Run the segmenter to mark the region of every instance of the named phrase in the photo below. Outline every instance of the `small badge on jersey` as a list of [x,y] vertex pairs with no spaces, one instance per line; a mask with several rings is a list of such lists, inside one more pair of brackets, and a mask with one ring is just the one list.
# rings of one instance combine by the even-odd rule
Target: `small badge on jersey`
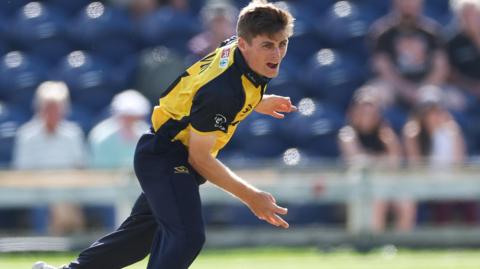
[[230,48],[224,48],[221,53],[220,61],[219,62],[219,67],[222,68],[226,68],[228,65],[230,52]]
[[220,114],[216,114],[214,118],[214,123],[215,121],[214,127],[219,129],[225,132],[226,130],[226,124],[227,122],[226,117]]

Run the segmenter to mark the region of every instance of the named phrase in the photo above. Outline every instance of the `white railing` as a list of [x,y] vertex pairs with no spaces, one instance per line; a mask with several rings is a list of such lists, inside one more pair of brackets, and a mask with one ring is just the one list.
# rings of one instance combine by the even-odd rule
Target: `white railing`
[[[310,230],[294,229],[290,232],[279,235],[277,231],[262,231],[263,236],[271,234],[273,242],[281,239],[281,243],[296,242],[302,238],[324,240],[328,241],[336,238],[341,241],[372,236],[372,201],[377,198],[391,199],[408,197],[414,200],[438,200],[453,199],[480,200],[480,167],[470,167],[447,172],[422,169],[411,171],[373,171],[366,169],[351,171],[316,169],[270,169],[238,170],[241,176],[275,195],[278,201],[291,204],[335,202],[346,203],[348,210],[346,229],[328,230],[322,235],[322,229],[315,229],[320,234],[312,235]],[[140,191],[138,184],[130,171],[109,171],[78,170],[74,171],[0,171],[0,207],[22,207],[62,202],[66,201],[84,204],[114,204],[117,210],[118,221],[122,220],[129,212],[134,201]],[[469,229],[432,232],[417,230],[400,238],[411,238],[411,242],[440,239],[443,234],[446,240],[458,239],[480,244],[480,233],[477,228]],[[234,198],[208,183],[201,187],[203,203],[239,203]],[[244,239],[252,237],[243,236],[240,229],[232,232],[224,231],[217,234],[213,233],[211,238],[218,238],[226,245],[238,240],[233,238],[240,236]],[[395,234],[387,234],[387,238],[397,238]],[[232,240],[225,239],[230,232]]]

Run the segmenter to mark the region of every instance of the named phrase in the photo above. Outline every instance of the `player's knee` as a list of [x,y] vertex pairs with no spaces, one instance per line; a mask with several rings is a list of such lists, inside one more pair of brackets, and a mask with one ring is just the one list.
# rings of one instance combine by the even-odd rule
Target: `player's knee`
[[206,239],[205,232],[203,231],[199,231],[195,233],[194,238],[194,244],[196,249],[201,250],[203,246],[205,243]]
[[202,248],[205,242],[205,232],[203,231],[195,231],[193,232],[183,233],[179,235],[176,241],[178,249],[179,247],[183,253],[189,253],[192,255],[196,255]]

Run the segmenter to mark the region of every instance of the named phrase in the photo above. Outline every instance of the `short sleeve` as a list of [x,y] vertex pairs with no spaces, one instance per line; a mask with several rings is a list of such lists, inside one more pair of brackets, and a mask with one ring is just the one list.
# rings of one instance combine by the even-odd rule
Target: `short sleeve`
[[223,93],[217,89],[206,88],[204,89],[200,89],[195,96],[192,105],[190,115],[190,123],[195,130],[202,132],[206,132],[221,131],[227,134],[229,125],[232,123],[238,110],[234,97],[229,97],[228,94]]

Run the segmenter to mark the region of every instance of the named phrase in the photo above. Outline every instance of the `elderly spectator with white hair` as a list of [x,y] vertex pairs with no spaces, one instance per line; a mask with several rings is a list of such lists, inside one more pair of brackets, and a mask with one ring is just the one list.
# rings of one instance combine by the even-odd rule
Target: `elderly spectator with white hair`
[[[13,167],[17,169],[29,170],[44,169],[63,169],[84,168],[86,161],[86,150],[84,142],[84,135],[81,129],[77,124],[64,120],[69,108],[69,91],[65,83],[58,81],[45,81],[38,87],[34,100],[35,115],[30,121],[20,127],[16,135],[13,156]],[[46,233],[49,229],[52,234],[63,234],[72,231],[77,231],[84,226],[83,214],[77,205],[63,203],[53,205],[50,209],[50,215],[46,208],[35,208],[33,213],[36,233]],[[49,228],[48,221],[49,214],[51,218],[51,224]]]
[[[89,133],[88,140],[91,152],[90,167],[98,169],[129,169],[133,162],[133,158],[136,144],[141,135],[148,129],[148,125],[145,121],[145,116],[150,113],[151,106],[148,100],[136,90],[130,89],[122,92],[114,96],[110,106],[111,112],[111,116],[97,124]],[[113,229],[115,225],[115,217],[114,208],[110,206],[90,206],[86,208],[89,219],[93,221],[93,224],[97,224],[105,229]]]
[[113,99],[111,105],[111,109],[112,115],[95,126],[90,133],[88,139],[92,155],[91,158],[91,166],[95,168],[105,168],[109,169],[116,168],[130,168],[133,162],[133,156],[136,144],[140,136],[148,129],[148,125],[145,121],[145,116],[150,113],[151,106],[148,100],[141,94],[138,91],[130,89],[117,94]]

